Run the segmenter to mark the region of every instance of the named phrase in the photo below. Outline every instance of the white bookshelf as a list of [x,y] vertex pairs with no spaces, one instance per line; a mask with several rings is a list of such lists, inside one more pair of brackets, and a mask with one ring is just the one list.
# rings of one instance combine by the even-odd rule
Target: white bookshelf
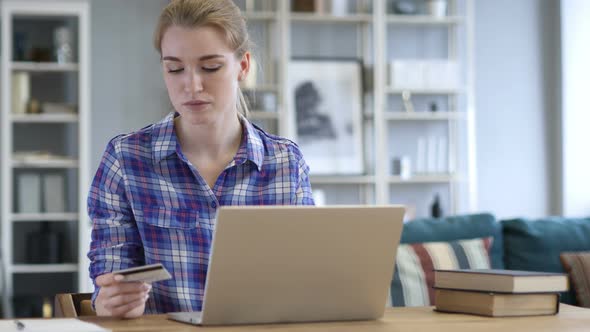
[[[250,118],[258,120],[277,121],[280,136],[295,137],[295,112],[290,106],[288,67],[294,57],[304,57],[308,50],[311,58],[319,57],[303,45],[299,45],[293,34],[300,27],[318,29],[313,38],[324,38],[334,31],[349,31],[339,38],[352,38],[347,43],[356,46],[355,58],[362,59],[371,81],[364,97],[371,101],[363,105],[362,115],[364,156],[365,174],[349,175],[320,175],[311,173],[310,180],[314,189],[327,188],[326,196],[338,196],[344,191],[351,190],[356,203],[363,204],[394,204],[400,196],[391,194],[412,187],[419,191],[432,185],[436,190],[447,189],[449,199],[444,210],[450,213],[470,212],[476,208],[473,75],[473,0],[449,0],[448,16],[438,17],[424,14],[416,15],[400,15],[391,13],[391,2],[386,0],[374,0],[370,2],[370,12],[366,12],[363,1],[349,2],[350,13],[346,15],[332,15],[328,12],[292,12],[290,1],[274,1],[273,8],[255,12],[251,0],[237,0],[238,5],[250,9],[245,13],[250,29],[254,24],[257,28],[268,29],[280,37],[271,43],[269,39],[255,40],[257,47],[267,52],[270,47],[274,53],[264,55],[276,62],[277,81],[270,84],[267,80],[247,90],[258,93],[271,92],[276,93],[279,104],[275,113],[253,111]],[[389,45],[391,34],[397,31],[407,32],[413,29],[422,29],[417,35],[417,46],[431,42],[423,31],[443,31],[448,39],[442,48],[447,49],[444,58],[458,61],[460,70],[467,73],[456,88],[400,88],[389,84],[389,64],[397,50],[416,46],[403,44]],[[415,144],[411,141],[399,141],[394,130],[408,128],[426,128],[443,127],[447,133],[448,147],[446,156],[449,172],[414,173],[408,179],[391,175],[391,151],[399,146]],[[410,113],[389,105],[391,98],[399,98],[408,91],[413,98],[429,98],[447,101],[449,105],[434,112],[422,109]],[[339,204],[339,200],[328,197],[328,204]],[[466,168],[455,169],[460,163],[466,163]],[[355,11],[351,3],[356,3],[359,8]],[[467,101],[461,104],[456,101],[462,98]],[[430,200],[433,196],[424,196],[424,200]]]
[[[4,0],[0,2],[2,29],[0,61],[1,82],[1,130],[2,140],[0,169],[1,173],[2,252],[5,274],[5,291],[2,295],[2,305],[5,318],[14,316],[13,297],[19,295],[14,282],[15,274],[33,276],[50,287],[58,281],[47,279],[50,274],[62,275],[67,273],[71,276],[65,279],[71,292],[87,292],[91,290],[86,254],[90,240],[90,224],[86,212],[86,196],[90,181],[89,143],[90,88],[90,3],[86,0],[51,1],[31,0]],[[68,202],[68,211],[48,213],[41,211],[31,213],[19,212],[16,204],[15,185],[18,174],[23,171],[41,174],[60,172],[68,180],[64,186],[63,200]],[[14,113],[11,104],[12,92],[11,77],[13,73],[28,73],[31,81],[43,76],[45,83],[59,85],[62,94],[55,98],[75,99],[77,114],[43,113],[36,114]],[[58,264],[27,264],[22,258],[16,259],[15,246],[24,244],[15,243],[19,233],[37,224],[61,225],[66,231],[65,235],[67,243],[78,243],[72,258]],[[63,63],[48,61],[22,61],[13,54],[13,32],[17,29],[26,30],[32,44],[53,35],[42,28],[29,28],[38,22],[43,26],[68,26],[74,30],[75,62]],[[68,137],[68,142],[76,142],[70,146],[62,146],[58,139],[59,149],[67,150],[71,155],[58,154],[40,157],[31,154],[23,157],[22,152],[37,144],[44,147],[56,137],[37,135],[37,131],[53,130],[59,133],[58,137]],[[31,87],[31,97],[44,101],[47,96],[34,95],[40,92]],[[23,132],[29,148],[21,151],[23,144],[14,137],[22,138]],[[52,44],[52,40],[45,40],[44,45]],[[78,280],[69,284],[69,280]]]

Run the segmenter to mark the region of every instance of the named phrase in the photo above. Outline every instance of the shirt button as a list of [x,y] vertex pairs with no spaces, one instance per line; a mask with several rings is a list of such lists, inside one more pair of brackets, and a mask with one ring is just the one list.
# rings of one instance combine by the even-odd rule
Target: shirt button
[[215,202],[211,202],[210,206],[212,207],[210,208],[216,208],[217,207],[217,203]]

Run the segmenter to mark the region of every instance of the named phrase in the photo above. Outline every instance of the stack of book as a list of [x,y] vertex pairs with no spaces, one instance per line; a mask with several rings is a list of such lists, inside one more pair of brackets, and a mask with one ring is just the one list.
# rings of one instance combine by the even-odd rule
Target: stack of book
[[515,316],[553,315],[559,312],[559,293],[568,290],[568,278],[565,274],[507,270],[435,270],[435,303],[437,311],[474,314],[494,317]]

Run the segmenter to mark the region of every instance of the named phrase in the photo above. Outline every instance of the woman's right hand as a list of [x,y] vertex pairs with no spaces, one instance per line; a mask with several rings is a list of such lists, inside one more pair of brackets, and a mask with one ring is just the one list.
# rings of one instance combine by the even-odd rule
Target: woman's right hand
[[95,281],[97,286],[101,287],[95,301],[95,308],[98,316],[110,316],[124,318],[135,318],[143,315],[146,302],[149,297],[148,293],[151,289],[151,285],[141,282],[122,282],[124,276],[109,273],[98,276]]

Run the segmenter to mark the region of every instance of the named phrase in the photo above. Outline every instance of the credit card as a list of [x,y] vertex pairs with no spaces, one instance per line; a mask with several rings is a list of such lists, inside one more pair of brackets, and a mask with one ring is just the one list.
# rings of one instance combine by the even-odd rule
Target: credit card
[[123,282],[142,282],[151,283],[164,280],[171,279],[171,275],[161,263],[156,263],[158,264],[153,264],[125,269],[117,271],[113,271],[112,273],[124,276]]

